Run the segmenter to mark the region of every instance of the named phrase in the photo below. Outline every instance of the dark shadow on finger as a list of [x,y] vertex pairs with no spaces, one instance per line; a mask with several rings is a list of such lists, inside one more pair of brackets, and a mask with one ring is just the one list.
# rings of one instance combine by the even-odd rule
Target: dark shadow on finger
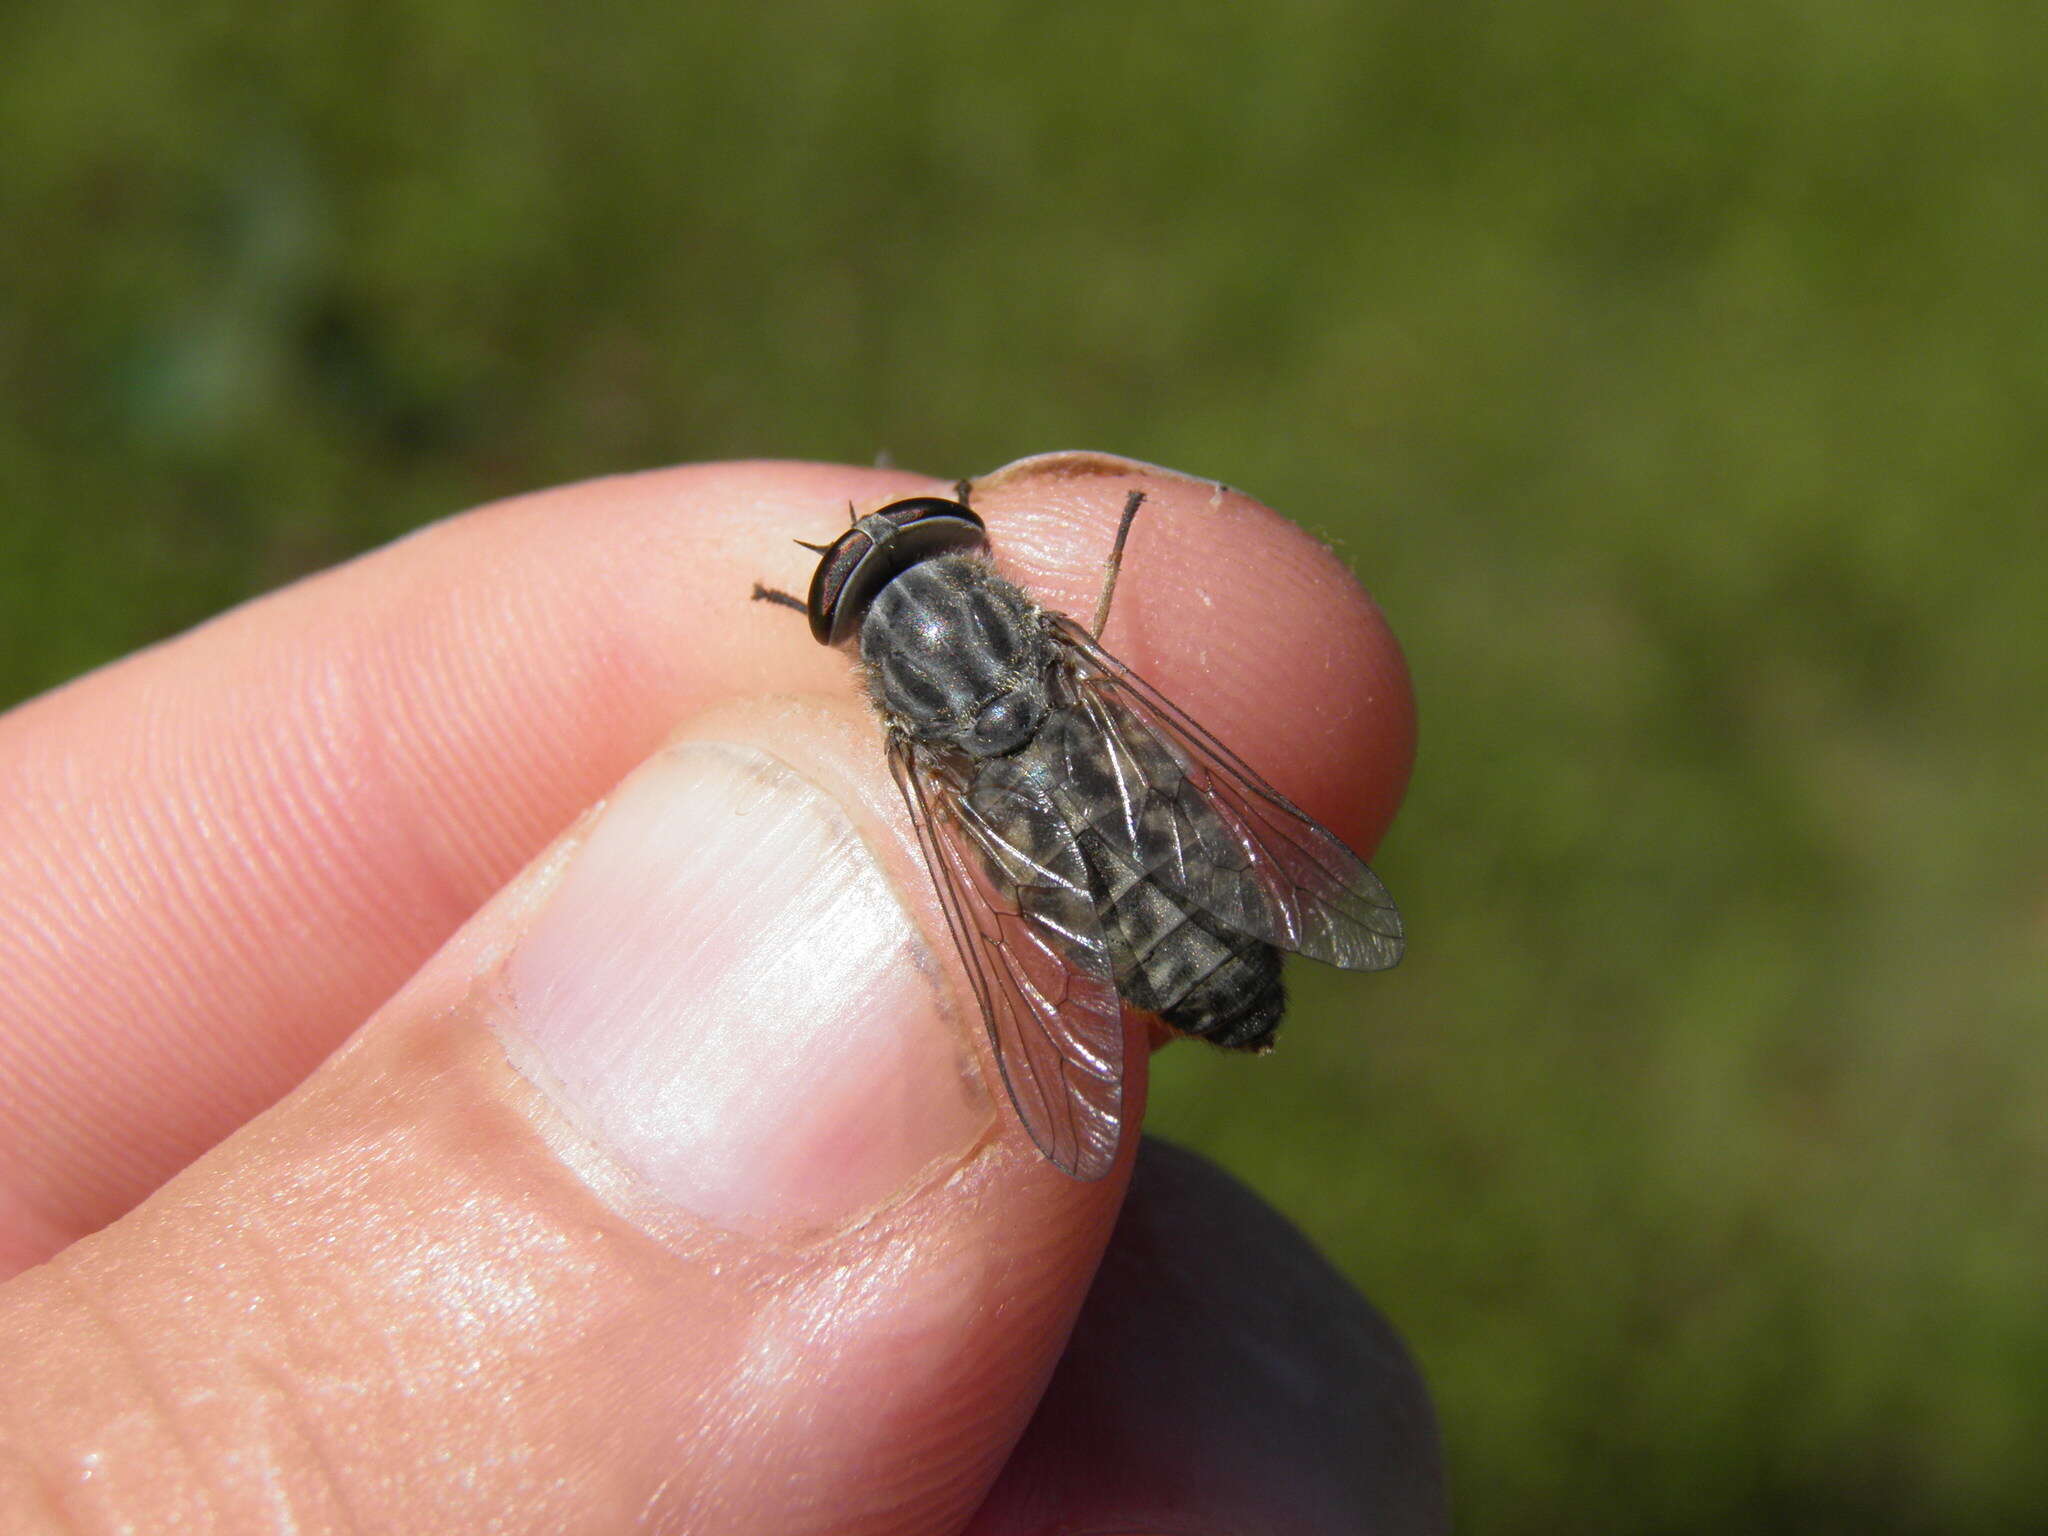
[[1448,1528],[1445,1477],[1433,1411],[1416,1365],[1389,1325],[1291,1224],[1214,1166],[1186,1151],[1148,1138],[1141,1152],[1129,1197],[1066,1354],[1026,1434],[969,1530],[973,1536],[1039,1536],[1043,1533],[1146,1532],[1193,1536],[1322,1536],[1328,1532],[1425,1533]]

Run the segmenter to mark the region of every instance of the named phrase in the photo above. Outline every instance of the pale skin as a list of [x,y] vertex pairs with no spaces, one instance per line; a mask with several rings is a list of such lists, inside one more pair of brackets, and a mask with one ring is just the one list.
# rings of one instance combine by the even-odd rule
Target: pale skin
[[[1421,1386],[1384,1325],[1287,1225],[1206,1164],[1159,1147],[1084,1185],[1046,1166],[997,1092],[965,1154],[859,1218],[797,1234],[720,1229],[654,1206],[577,1139],[489,1030],[485,958],[513,945],[600,799],[680,730],[756,747],[837,788],[925,934],[945,933],[845,656],[818,647],[795,615],[747,599],[756,580],[801,591],[812,562],[792,538],[830,539],[855,504],[950,493],[951,484],[896,471],[738,462],[592,482],[482,509],[280,592],[0,716],[0,1277],[0,1525],[11,1530],[176,1529],[901,1532],[1434,1530],[1442,1521],[1440,1470]],[[1089,454],[1029,459],[974,484],[1004,565],[1047,605],[1090,617],[1124,497],[1145,490],[1104,639],[1307,810],[1369,854],[1400,802],[1415,737],[1407,673],[1381,616],[1334,557],[1281,517],[1208,483]],[[996,1081],[956,967],[937,945],[937,980],[981,1081]],[[925,1294],[968,1299],[938,1320],[900,1301]]]

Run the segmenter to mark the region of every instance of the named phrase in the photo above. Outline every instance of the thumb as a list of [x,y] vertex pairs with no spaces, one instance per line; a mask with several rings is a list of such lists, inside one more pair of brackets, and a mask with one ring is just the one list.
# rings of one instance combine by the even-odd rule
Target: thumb
[[866,719],[855,707],[778,703],[729,712],[656,757],[498,897],[318,1073],[119,1222],[0,1289],[2,1508],[64,1528],[269,1528],[915,1532],[956,1528],[974,1507],[1030,1414],[1100,1256],[1130,1164],[1095,1186],[1072,1183],[1043,1162],[996,1097],[940,922]]

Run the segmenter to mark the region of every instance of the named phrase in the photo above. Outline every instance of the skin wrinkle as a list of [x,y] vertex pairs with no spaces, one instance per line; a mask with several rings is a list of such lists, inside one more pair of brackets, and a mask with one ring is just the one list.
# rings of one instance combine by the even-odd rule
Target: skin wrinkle
[[[886,1218],[896,1234],[877,1229],[869,1234],[870,1242],[894,1246],[893,1252],[878,1260],[876,1248],[867,1244],[849,1260],[839,1260],[804,1293],[790,1294],[781,1305],[796,1308],[815,1321],[799,1333],[817,1343],[820,1329],[843,1329],[848,1297],[842,1276],[865,1269],[877,1272],[877,1279],[865,1287],[884,1294],[893,1282],[879,1272],[901,1275],[931,1261],[920,1251],[915,1212],[897,1212]],[[1061,1287],[1043,1285],[1021,1274],[1019,1265],[1046,1265],[1050,1274],[1062,1267],[1057,1255],[1042,1248],[1004,1244],[997,1268],[988,1272],[983,1296],[1024,1289],[1048,1307]],[[929,1492],[933,1506],[953,1511],[956,1520],[969,1504],[993,1463],[941,1454],[924,1460],[947,1474]],[[966,1212],[978,1214],[989,1209],[981,1191],[1000,1176],[986,1158],[967,1163],[947,1186],[946,1199]],[[971,1394],[965,1400],[951,1395],[942,1423],[948,1434],[972,1434],[975,1423],[986,1424],[998,1408]],[[1064,1334],[1064,1321],[1050,1328],[1033,1316],[1018,1319],[1029,1324],[1021,1335],[1011,1329],[987,1329],[987,1348],[1012,1347],[1018,1337],[1036,1338],[1043,1349],[1053,1333]],[[1003,1373],[963,1363],[953,1376],[978,1392],[998,1392]],[[1029,1230],[1031,1222],[1013,1210],[1009,1219],[990,1217]],[[903,1504],[877,1497],[876,1510],[902,1512]],[[1019,1420],[1013,1431],[1021,1431],[1021,1416],[1012,1405],[1008,1411]],[[1049,1374],[1053,1355],[1046,1354],[1042,1370]],[[838,1516],[849,1520],[852,1514],[841,1503]],[[966,1313],[979,1316],[979,1300]],[[893,1517],[887,1528],[900,1528]],[[901,1488],[882,1491],[900,1495]],[[839,1519],[827,1523],[839,1529]]]
[[[170,795],[133,805],[116,798],[114,808],[129,815],[97,841],[106,875],[69,887],[92,917],[68,925],[80,948],[89,944],[94,933],[106,930],[123,864],[108,862],[105,850],[159,846],[165,853],[151,864],[155,889],[132,891],[128,905],[139,905],[165,932],[153,935],[148,928],[129,933],[123,947],[159,956],[150,972],[160,1008],[181,1012],[183,1000],[207,990],[197,971],[198,958],[221,944],[240,962],[225,968],[230,983],[259,969],[265,941],[261,926],[243,921],[226,888],[203,877],[208,868],[280,869],[301,859],[289,852],[297,842],[342,847],[361,822],[335,812],[347,806],[353,786],[334,773],[314,796],[292,787],[281,798],[269,792],[284,778],[266,761],[251,766],[209,739],[199,743],[197,779],[215,775],[242,788],[232,801],[258,812],[247,836],[209,816],[202,797]],[[184,737],[173,697],[144,719],[128,741],[145,760],[144,776],[176,783],[180,758],[162,747],[166,731],[182,748]],[[295,751],[307,741],[319,744],[307,771],[317,783],[324,763],[335,758],[334,731],[316,728],[288,731]],[[192,1045],[216,1058],[210,1072],[227,1084],[237,1081],[225,1052],[241,1049],[233,1042],[200,1034]],[[286,921],[302,931],[314,931],[331,912],[286,913]],[[52,1050],[65,1050],[65,1035],[45,1036]],[[154,767],[154,760],[169,756],[166,768]],[[351,861],[329,856],[332,865]]]
[[[260,1232],[244,1223],[238,1233],[241,1243],[261,1261],[264,1271],[275,1277],[262,1293],[279,1297],[306,1296],[341,1314],[352,1337],[383,1358],[390,1380],[400,1388],[401,1409],[411,1398],[403,1365],[393,1340],[378,1320],[368,1314],[346,1286],[320,1285],[324,1272],[308,1273],[284,1259]],[[345,1510],[351,1507],[338,1469],[295,1387],[302,1387],[308,1376],[307,1362],[294,1362],[296,1369],[288,1375],[257,1360],[249,1367],[260,1379],[275,1378],[282,1403],[299,1427],[302,1441],[317,1458],[316,1470],[332,1490],[335,1503]],[[318,1386],[332,1393],[338,1385],[324,1369],[314,1380]],[[291,1359],[292,1330],[278,1330],[286,1346],[284,1358]],[[313,1309],[300,1306],[301,1314]]]
[[[398,1242],[394,1264],[363,1255],[351,1269],[361,1275],[382,1277],[379,1289],[370,1295],[371,1315],[404,1308],[407,1298],[436,1298],[433,1315],[407,1327],[404,1339],[474,1339],[423,1373],[404,1355],[385,1374],[401,1401],[444,1402],[474,1368],[468,1361],[504,1361],[508,1347],[518,1353],[536,1326],[561,1337],[600,1341],[609,1327],[586,1315],[580,1322],[558,1312],[562,1301],[581,1309],[577,1297],[585,1287],[572,1282],[565,1287],[561,1264],[567,1232],[478,1212],[475,1196],[456,1191],[452,1210],[470,1213],[459,1221],[428,1206],[407,1211],[403,1230],[383,1229]],[[420,1161],[410,1132],[387,1138],[384,1149],[365,1151],[344,1140],[320,1160],[324,1167],[344,1158],[349,1165]],[[455,1248],[429,1234],[439,1230],[476,1230],[481,1222],[483,1231],[500,1231],[513,1245],[496,1253],[479,1251],[470,1240]],[[352,1191],[324,1186],[316,1166],[302,1191],[288,1191],[289,1198],[350,1208],[361,1203]],[[542,1295],[524,1278],[508,1289],[492,1277],[549,1276],[548,1291],[557,1301],[535,1308]],[[509,1305],[477,1311],[475,1299],[494,1296]],[[447,1355],[445,1344],[434,1343],[430,1361]],[[581,1268],[586,1277],[600,1272],[587,1262]],[[462,1376],[449,1377],[446,1366],[459,1366]],[[448,1156],[462,1158],[460,1146],[450,1146]],[[368,1182],[365,1191],[375,1199],[376,1182]],[[343,1335],[354,1335],[358,1325],[352,1322]],[[503,1148],[502,1138],[491,1134],[489,1140]],[[434,1437],[432,1423],[419,1429]],[[448,1161],[434,1157],[428,1168]]]
[[[914,1370],[906,1374],[902,1353],[905,1347],[930,1349],[931,1334],[960,1335],[989,1279],[984,1268],[967,1287],[954,1282],[962,1262],[974,1264],[973,1255],[958,1255],[953,1262],[937,1261],[913,1242],[880,1264],[838,1264],[792,1300],[792,1308],[817,1320],[807,1332],[813,1346],[829,1348],[849,1336],[857,1342],[832,1351],[855,1365],[876,1355],[878,1342],[889,1358],[884,1371],[870,1373],[880,1389],[864,1397],[855,1411],[870,1422],[869,1434],[886,1441],[895,1420],[906,1412],[892,1400],[907,1393],[912,1414],[927,1394],[917,1388]],[[955,1507],[964,1500],[963,1477],[978,1486],[971,1459],[940,1452],[907,1469],[926,1508]],[[900,1484],[874,1492],[870,1507],[891,1510],[902,1520],[919,1508]],[[908,1296],[917,1310],[910,1321],[924,1325],[906,1339],[902,1317],[879,1341],[873,1330],[873,1314],[900,1313]],[[977,1416],[969,1405],[954,1403],[946,1414],[952,1434],[974,1436]],[[828,1498],[838,1496],[829,1481],[820,1491]]]
[[[378,664],[412,728],[394,736],[394,766],[414,789],[404,797],[404,811],[424,844],[439,849],[458,899],[472,901],[479,883],[494,883],[505,874],[489,851],[490,836],[477,825],[481,811],[465,798],[436,795],[436,811],[414,804],[421,785],[433,793],[433,769],[414,760],[417,743],[435,740],[437,731],[449,731],[464,755],[502,770],[526,764],[521,739],[535,724],[519,711],[496,705],[522,690],[504,671],[509,644],[524,638],[551,658],[545,693],[532,699],[547,729],[581,736],[595,724],[588,699],[605,696],[596,676],[604,664],[590,657],[591,648],[606,648],[592,625],[605,616],[587,608],[576,612],[583,635],[565,633],[566,616],[556,572],[492,572],[487,579],[426,596],[416,625],[379,645]],[[447,700],[431,701],[422,694],[420,659],[465,652],[479,657],[485,674],[481,708],[465,695],[451,713]],[[543,785],[515,780],[521,800],[541,799]],[[548,601],[533,602],[533,577],[540,574]],[[556,828],[535,826],[536,841]],[[526,609],[523,638],[519,605]]]
[[87,1319],[92,1331],[107,1341],[138,1391],[140,1399],[151,1411],[151,1421],[161,1433],[152,1440],[167,1438],[183,1462],[187,1472],[186,1484],[203,1497],[207,1514],[217,1514],[222,1502],[211,1459],[202,1454],[193,1440],[185,1415],[157,1381],[155,1374],[149,1367],[147,1351],[138,1346],[114,1315],[90,1289],[68,1274],[60,1274],[56,1281],[67,1303],[81,1316]]
[[[294,913],[309,924],[323,920],[330,901],[385,944],[415,937],[422,926],[437,937],[450,930],[474,904],[473,883],[451,860],[439,832],[441,818],[425,815],[417,800],[421,780],[392,748],[410,733],[385,727],[379,719],[381,700],[396,698],[402,723],[412,691],[402,684],[404,630],[373,644],[371,656],[317,659],[308,669],[312,678],[291,691],[304,701],[299,741],[316,743],[319,750],[302,755],[274,737],[264,738],[255,777],[285,786],[275,858],[290,859],[295,834],[323,852],[321,886],[301,888]],[[406,865],[396,870],[383,867],[392,843],[402,850]],[[387,893],[392,887],[412,893],[395,911]]]
[[[264,778],[298,785],[299,793],[285,797],[281,809],[289,819],[273,857],[289,859],[294,836],[318,846],[323,824],[332,823],[335,829],[327,868],[339,893],[360,892],[348,915],[372,933],[417,920],[416,913],[460,913],[463,891],[448,870],[390,755],[390,733],[378,725],[373,693],[354,678],[353,671],[328,658],[315,665],[312,683],[302,689],[307,699],[308,735],[321,746],[295,770],[292,755],[273,748],[259,767]],[[395,828],[402,846],[414,850],[415,862],[401,887],[416,892],[401,908],[378,898],[375,840]],[[299,908],[302,920],[318,920],[310,892]]]
[[[270,1388],[269,1395],[290,1423],[318,1482],[315,1493],[325,1493],[328,1504],[340,1512],[340,1520],[323,1520],[323,1524],[347,1530],[370,1530],[374,1522],[358,1516],[324,1440],[306,1414],[292,1379],[259,1361],[245,1367],[257,1386]],[[304,1509],[317,1501],[312,1496],[291,1486],[277,1487],[277,1502],[284,1507],[272,1512],[281,1529],[297,1529],[302,1519],[288,1516],[288,1509]],[[278,1458],[265,1454],[265,1466],[274,1466]]]
[[[794,1424],[758,1417],[775,1413],[773,1391],[749,1392],[745,1383],[758,1374],[768,1386],[787,1379],[791,1362],[804,1359],[807,1371],[827,1382],[869,1363],[875,1353],[873,1340],[860,1337],[859,1312],[876,1292],[931,1289],[913,1244],[893,1243],[880,1259],[869,1253],[833,1267],[779,1302],[776,1312],[764,1316],[757,1331],[768,1352],[756,1349],[757,1371],[734,1378],[734,1396],[742,1409],[724,1440],[744,1446],[750,1440],[787,1447],[788,1460],[772,1459],[755,1471],[756,1481],[776,1486],[778,1499],[791,1502],[790,1522],[827,1530],[886,1513],[896,1529],[910,1508],[904,1482],[876,1486],[862,1498],[849,1502],[844,1473],[863,1459],[835,1434],[832,1420],[856,1415],[862,1424],[862,1443],[887,1441],[891,1418],[885,1396],[900,1374],[880,1378],[884,1395],[823,1392],[810,1396],[806,1418]],[[924,1482],[927,1469],[936,1486],[922,1496],[952,1509],[966,1504],[981,1479],[969,1475],[961,1488],[960,1458],[938,1448],[903,1470],[915,1482]],[[820,1443],[839,1446],[823,1461],[805,1448]],[[953,1434],[974,1432],[950,1414],[946,1425]]]
[[54,1470],[36,1464],[25,1457],[0,1446],[0,1506],[25,1516],[24,1529],[58,1532],[68,1528],[63,1511],[63,1499]]

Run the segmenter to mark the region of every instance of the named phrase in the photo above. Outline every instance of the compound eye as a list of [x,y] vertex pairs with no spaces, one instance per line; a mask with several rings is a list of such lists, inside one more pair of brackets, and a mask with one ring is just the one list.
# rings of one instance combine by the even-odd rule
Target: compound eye
[[922,559],[986,547],[986,530],[979,517],[959,502],[930,497],[905,499],[861,518],[822,554],[810,588],[806,609],[814,639],[834,646],[854,638],[874,597],[891,579]]

